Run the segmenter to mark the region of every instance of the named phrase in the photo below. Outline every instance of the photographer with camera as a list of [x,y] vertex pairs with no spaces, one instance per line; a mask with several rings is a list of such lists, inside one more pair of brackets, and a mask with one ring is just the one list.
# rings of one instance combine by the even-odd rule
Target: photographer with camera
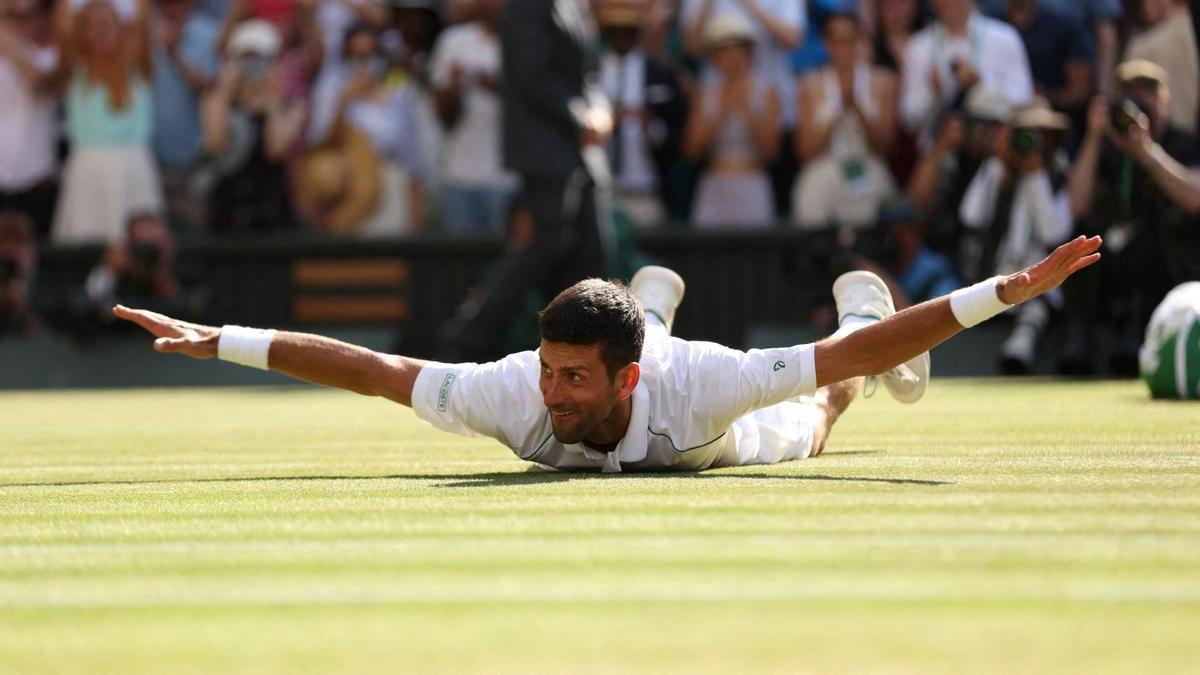
[[1151,311],[1175,283],[1200,278],[1200,149],[1196,136],[1173,126],[1169,119],[1170,94],[1167,75],[1161,67],[1143,59],[1125,62],[1116,70],[1121,101],[1110,106],[1101,100],[1094,101],[1089,112],[1087,133],[1070,178],[1071,208],[1083,231],[1103,233],[1108,261],[1102,272],[1083,275],[1065,287],[1071,309],[1060,370],[1072,374],[1092,373],[1093,332],[1097,323],[1109,319],[1116,331],[1117,345],[1109,364],[1112,374],[1134,376],[1137,372],[1136,352]]
[[36,318],[29,305],[29,287],[36,260],[36,240],[31,218],[24,213],[12,210],[0,211],[0,335],[25,335],[36,329]]
[[[1015,112],[1008,126],[999,128],[993,139],[995,145],[993,155],[982,164],[967,188],[959,208],[959,217],[964,227],[961,239],[960,266],[966,280],[973,281],[1022,269],[1068,239],[1072,225],[1067,180],[1068,161],[1062,148],[1063,137],[1070,126],[1067,117],[1042,106],[1035,106]],[[1021,307],[1015,317],[1016,325],[1000,351],[1000,368],[1005,374],[1025,374],[1032,368],[1038,339],[1045,330],[1054,310],[1061,306],[1061,294],[1051,293]]]

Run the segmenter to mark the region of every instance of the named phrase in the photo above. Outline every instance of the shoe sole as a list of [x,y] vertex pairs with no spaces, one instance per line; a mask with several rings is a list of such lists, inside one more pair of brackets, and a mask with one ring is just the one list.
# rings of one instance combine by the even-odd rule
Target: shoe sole
[[[925,352],[904,363],[919,379],[920,384],[915,390],[902,394],[894,389],[889,379],[885,375],[881,378],[890,395],[896,400],[903,403],[913,403],[922,398],[928,386],[931,369],[931,360],[929,352]],[[833,284],[833,293],[836,297],[844,286],[855,284],[869,284],[881,290],[888,303],[891,313],[895,313],[894,305],[891,298],[891,293],[886,284],[879,276],[869,271],[861,270],[846,273],[838,277]],[[882,320],[887,317],[869,317]],[[839,315],[839,321],[845,317]]]

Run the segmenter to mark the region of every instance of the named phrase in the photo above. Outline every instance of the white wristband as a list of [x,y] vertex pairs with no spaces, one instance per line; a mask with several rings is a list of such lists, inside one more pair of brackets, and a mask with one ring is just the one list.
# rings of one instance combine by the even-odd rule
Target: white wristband
[[227,325],[222,327],[219,337],[218,346],[218,359],[267,371],[270,346],[276,331],[243,327],[241,326]]
[[950,294],[950,303],[951,309],[957,321],[965,328],[970,328],[991,318],[1007,310],[1011,306],[998,298],[998,284],[1002,277],[997,276],[968,287],[957,290]]

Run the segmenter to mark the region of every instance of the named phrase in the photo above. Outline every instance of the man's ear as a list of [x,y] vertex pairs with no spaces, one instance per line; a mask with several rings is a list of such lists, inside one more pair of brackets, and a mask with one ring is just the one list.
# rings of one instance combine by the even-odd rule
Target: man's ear
[[618,393],[619,400],[624,400],[631,396],[640,379],[640,366],[636,361],[628,364],[618,371],[617,377]]

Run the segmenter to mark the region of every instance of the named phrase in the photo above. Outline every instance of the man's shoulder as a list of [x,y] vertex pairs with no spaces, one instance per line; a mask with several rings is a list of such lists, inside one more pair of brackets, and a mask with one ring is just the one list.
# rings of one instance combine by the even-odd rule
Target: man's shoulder
[[1023,49],[1023,44],[1019,32],[1011,25],[1003,21],[991,18],[980,14],[976,19],[980,30],[985,38],[1000,43],[1019,46]]

